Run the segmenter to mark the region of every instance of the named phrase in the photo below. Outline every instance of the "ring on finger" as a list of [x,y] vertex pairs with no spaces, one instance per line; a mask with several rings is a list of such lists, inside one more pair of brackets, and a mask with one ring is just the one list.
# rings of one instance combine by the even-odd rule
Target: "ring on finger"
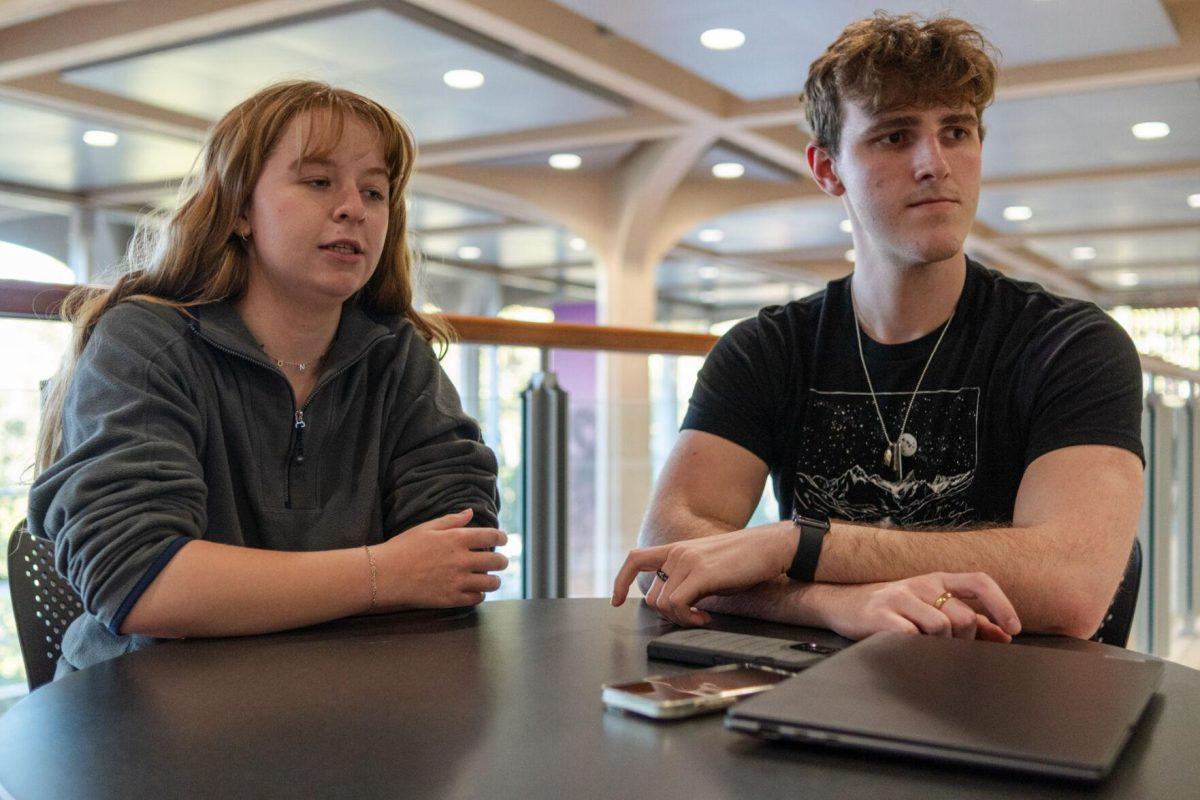
[[945,591],[934,600],[932,604],[934,608],[940,611],[949,600],[955,598],[951,591]]
[[669,575],[660,569],[656,571],[656,575],[661,581],[665,583],[669,580]]

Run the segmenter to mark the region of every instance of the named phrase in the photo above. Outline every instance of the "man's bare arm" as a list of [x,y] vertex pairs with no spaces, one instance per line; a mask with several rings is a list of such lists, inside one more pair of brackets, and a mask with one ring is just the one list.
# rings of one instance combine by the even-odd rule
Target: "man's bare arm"
[[[854,584],[894,581],[934,572],[982,572],[995,578],[1018,610],[1027,629],[1085,637],[1096,631],[1127,561],[1141,507],[1142,485],[1140,461],[1131,453],[1117,448],[1090,445],[1060,449],[1040,457],[1025,472],[1014,509],[1014,527],[973,531],[915,532],[835,523],[825,541],[816,576],[821,583]],[[764,480],[766,465],[747,451],[718,437],[685,431],[663,475],[643,531],[643,546],[678,541],[738,529],[755,507],[744,491],[752,479]],[[835,588],[811,589],[779,583],[777,575],[763,575],[777,583],[726,597],[711,597],[701,603],[705,609],[805,624],[825,624]],[[780,551],[795,547],[796,533],[789,521],[770,526]],[[740,481],[728,470],[749,468],[751,473]]]

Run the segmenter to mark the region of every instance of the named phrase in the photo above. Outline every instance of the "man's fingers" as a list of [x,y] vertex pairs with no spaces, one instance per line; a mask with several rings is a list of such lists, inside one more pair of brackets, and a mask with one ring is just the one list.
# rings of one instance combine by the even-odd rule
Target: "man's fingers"
[[619,607],[627,597],[629,588],[633,581],[640,572],[653,571],[659,569],[666,559],[670,545],[631,550],[615,578],[611,604]]
[[[684,575],[682,581],[678,582],[675,588],[664,592],[667,597],[666,604],[670,609],[672,618],[680,625],[689,626],[697,626],[705,624],[707,615],[694,608],[694,603],[700,599],[699,586],[693,575]],[[673,576],[669,583],[676,583]]]
[[1013,640],[1009,634],[982,614],[977,614],[977,638],[981,640],[1003,643],[1009,643]]
[[503,571],[509,565],[509,559],[501,553],[485,550],[477,552],[472,552],[468,554],[467,568],[474,573],[485,573]]
[[951,622],[953,636],[956,638],[973,639],[977,637],[977,619],[979,615],[970,606],[958,599],[952,598],[943,605],[941,611]]
[[1014,608],[997,583],[989,576],[984,573],[948,573],[941,576],[947,589],[960,598],[973,598],[979,602],[981,610],[993,621],[1011,635],[1015,635],[1021,631],[1020,621]]
[[905,592],[898,595],[893,610],[910,621],[924,634],[950,637],[953,631],[950,619],[938,609],[910,593]]

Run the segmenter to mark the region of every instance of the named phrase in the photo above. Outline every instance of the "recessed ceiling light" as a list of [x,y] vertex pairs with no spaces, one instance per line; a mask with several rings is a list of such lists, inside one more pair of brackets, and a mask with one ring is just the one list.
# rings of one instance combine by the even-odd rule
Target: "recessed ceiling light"
[[1097,252],[1095,248],[1090,246],[1078,246],[1071,249],[1071,257],[1075,260],[1092,260],[1096,258]]
[[1168,136],[1170,132],[1170,128],[1168,124],[1163,122],[1142,122],[1132,126],[1131,130],[1135,137],[1142,140],[1150,140],[1162,138]]
[[842,220],[839,224],[840,230],[845,233],[852,233],[852,224],[851,220],[847,218]]
[[698,273],[700,278],[706,280],[712,280],[718,278],[720,275],[720,269],[716,266],[704,266],[699,269]]
[[1137,274],[1130,272],[1121,272],[1116,277],[1117,282],[1120,286],[1127,287],[1137,286],[1139,282],[1139,278]]
[[572,170],[578,168],[583,161],[579,155],[572,153],[556,153],[549,157],[548,162],[551,167],[561,170]]
[[82,138],[85,143],[91,146],[98,147],[111,147],[117,144],[119,137],[117,133],[104,130],[88,130],[83,134]]
[[697,235],[698,239],[702,242],[709,243],[716,243],[724,240],[724,231],[713,228],[707,228],[699,231]]
[[484,75],[480,72],[468,69],[457,69],[446,72],[443,76],[443,80],[446,85],[452,88],[463,90],[477,89],[484,84]]
[[568,243],[568,247],[573,251],[580,252],[585,251],[588,246],[586,240],[580,237],[572,237]]
[[474,260],[479,258],[482,253],[481,248],[474,246],[463,246],[458,248],[457,254],[460,259],[467,260]]
[[854,263],[856,259],[856,253],[854,247],[845,251],[844,255],[844,259],[849,262]]
[[1009,221],[1024,221],[1029,219],[1033,216],[1033,212],[1031,208],[1027,206],[1008,206],[1003,211],[1003,217]]
[[721,162],[713,165],[711,169],[713,176],[723,179],[734,179],[742,177],[745,172],[745,168],[741,163],[733,162]]
[[725,28],[715,28],[704,31],[700,37],[701,45],[714,50],[729,50],[741,47],[745,42],[746,38],[744,33],[740,30]]
[[1189,207],[1194,208],[1200,208],[1200,193],[1195,194],[1188,196],[1187,200]]

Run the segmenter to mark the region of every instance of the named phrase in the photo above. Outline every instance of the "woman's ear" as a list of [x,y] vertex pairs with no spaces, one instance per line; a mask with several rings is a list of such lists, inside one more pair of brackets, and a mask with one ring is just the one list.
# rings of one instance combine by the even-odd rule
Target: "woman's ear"
[[818,185],[823,191],[832,196],[839,197],[845,193],[845,188],[837,174],[837,165],[827,148],[811,143],[806,147],[806,157],[810,172]]

